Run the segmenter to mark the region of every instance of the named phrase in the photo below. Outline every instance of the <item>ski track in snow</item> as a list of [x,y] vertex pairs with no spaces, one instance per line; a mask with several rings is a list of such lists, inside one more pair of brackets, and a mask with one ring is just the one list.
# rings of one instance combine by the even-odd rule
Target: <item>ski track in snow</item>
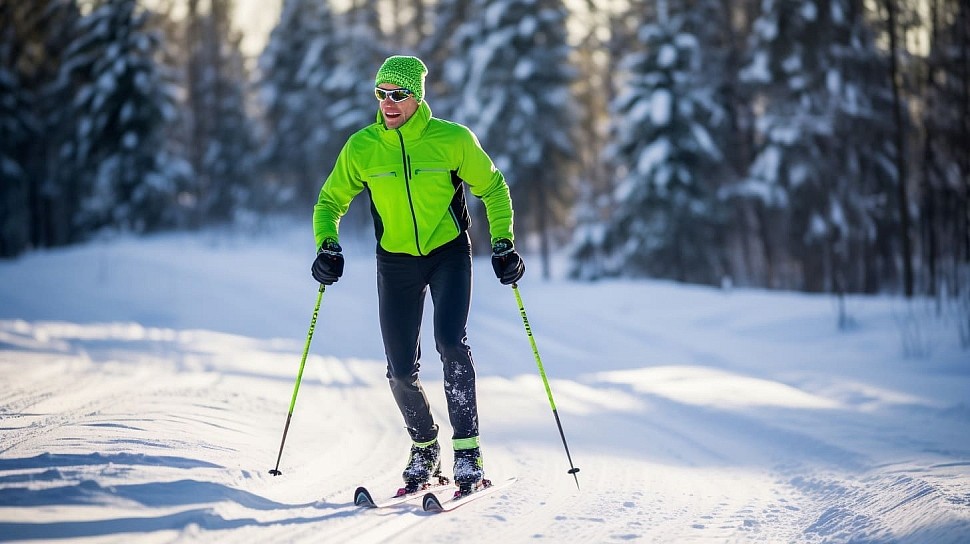
[[[970,542],[970,373],[966,352],[940,346],[928,360],[903,360],[891,318],[895,303],[880,298],[853,301],[861,330],[837,334],[829,299],[739,290],[732,293],[653,282],[522,282],[522,292],[581,484],[577,491],[511,292],[494,282],[487,261],[476,262],[476,292],[468,331],[478,369],[482,439],[489,478],[520,477],[515,486],[454,512],[435,515],[421,511],[420,501],[385,509],[361,511],[352,504],[354,487],[365,484],[378,499],[397,490],[409,445],[384,377],[373,287],[372,242],[349,247],[346,277],[326,292],[277,477],[271,476],[306,334],[314,286],[308,282],[304,234],[287,231],[252,240],[225,234],[122,240],[34,254],[0,267],[0,541],[117,542],[956,542]],[[444,440],[442,460],[446,475],[452,462],[440,367],[425,323],[422,377]]]

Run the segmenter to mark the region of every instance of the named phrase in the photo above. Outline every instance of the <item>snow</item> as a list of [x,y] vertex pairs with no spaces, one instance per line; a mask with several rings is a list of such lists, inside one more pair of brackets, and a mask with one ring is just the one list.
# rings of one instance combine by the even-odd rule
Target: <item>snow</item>
[[660,127],[666,126],[670,121],[672,114],[672,105],[673,99],[669,90],[663,88],[654,90],[651,96],[651,110],[650,118],[653,125]]
[[666,164],[673,151],[673,147],[670,141],[665,137],[659,137],[650,143],[639,155],[636,168],[636,172],[643,176],[648,176]]
[[802,3],[800,11],[800,14],[803,19],[807,21],[814,21],[817,16],[817,7],[813,1],[807,0]]
[[[953,323],[893,297],[849,297],[846,302],[854,327],[838,333],[836,303],[826,296],[731,288],[721,290],[663,282],[618,280],[580,283],[558,277],[542,282],[536,255],[519,287],[582,488],[576,488],[512,291],[496,282],[487,259],[475,260],[475,290],[468,332],[478,370],[481,427],[487,474],[496,480],[519,476],[515,486],[449,514],[427,515],[415,504],[378,511],[359,511],[351,504],[354,487],[366,483],[378,497],[395,491],[410,445],[386,383],[377,318],[372,237],[343,237],[348,262],[344,278],[325,292],[277,477],[271,477],[317,290],[308,273],[314,241],[307,225],[258,224],[258,232],[207,232],[136,239],[122,236],[68,249],[38,251],[0,265],[0,540],[80,542],[850,542],[967,542],[970,536],[970,358],[959,348]],[[423,339],[422,376],[445,439],[450,433],[429,321]],[[902,338],[921,342],[922,358],[906,358]],[[450,473],[451,454],[446,446],[443,460]]]
[[690,126],[691,132],[701,151],[710,157],[716,160],[721,160],[722,156],[717,146],[711,137],[707,129],[702,125],[693,122]]
[[788,73],[793,74],[802,73],[802,60],[797,51],[791,55],[782,61],[782,68]]
[[663,44],[660,49],[657,60],[658,65],[662,68],[667,68],[673,65],[676,60],[677,56],[676,48],[670,44]]
[[741,80],[753,83],[763,83],[771,81],[771,76],[768,64],[769,58],[764,50],[755,52],[751,63],[741,70]]
[[535,17],[527,16],[519,21],[518,28],[518,34],[523,37],[530,38],[534,35],[539,24]]
[[842,85],[841,80],[841,74],[838,70],[830,69],[825,73],[826,81],[826,88],[831,95],[837,95],[840,93]]
[[[778,36],[779,30],[779,26],[776,18],[770,17],[759,17],[754,24],[754,34],[758,36],[762,41],[769,42],[773,40]],[[766,13],[772,13],[772,8],[762,10]]]

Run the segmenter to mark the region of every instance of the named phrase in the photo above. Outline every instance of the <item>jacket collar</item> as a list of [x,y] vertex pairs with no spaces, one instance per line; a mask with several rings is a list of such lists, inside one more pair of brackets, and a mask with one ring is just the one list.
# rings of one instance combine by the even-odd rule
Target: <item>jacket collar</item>
[[[423,100],[413,115],[398,129],[406,139],[419,138],[423,133],[427,127],[432,116],[432,113],[426,100]],[[397,137],[393,133],[394,129],[387,129],[380,109],[378,109],[376,119],[379,129],[384,135]]]

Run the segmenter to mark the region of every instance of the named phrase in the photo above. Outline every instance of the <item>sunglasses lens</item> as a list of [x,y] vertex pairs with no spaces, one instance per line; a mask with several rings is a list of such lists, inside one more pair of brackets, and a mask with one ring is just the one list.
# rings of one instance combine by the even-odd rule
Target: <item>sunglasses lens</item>
[[401,89],[387,90],[379,88],[375,88],[375,95],[379,101],[383,101],[388,97],[395,102],[401,102],[407,99],[412,93],[406,89]]

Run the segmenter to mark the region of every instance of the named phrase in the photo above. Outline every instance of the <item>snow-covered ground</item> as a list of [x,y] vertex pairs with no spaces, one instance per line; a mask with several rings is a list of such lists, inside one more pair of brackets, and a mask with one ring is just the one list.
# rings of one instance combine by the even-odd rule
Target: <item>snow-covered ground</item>
[[[488,476],[497,480],[516,474],[518,484],[451,514],[426,515],[417,504],[365,512],[352,505],[353,488],[364,483],[380,496],[396,490],[410,444],[386,384],[376,313],[373,241],[349,242],[346,276],[326,292],[277,478],[271,477],[317,290],[308,273],[313,244],[307,227],[271,227],[260,233],[202,233],[104,241],[0,263],[0,541],[65,540],[80,542],[753,542],[970,542],[970,354],[960,350],[952,322],[892,297],[849,298],[850,331],[838,332],[833,298],[742,289],[720,290],[653,281],[543,282],[535,258],[520,288],[582,488],[577,490],[511,289],[494,280],[487,260],[478,260],[469,334],[479,373],[481,429]],[[446,439],[450,436],[429,324],[425,327],[423,378]],[[919,358],[904,358],[903,331],[927,353]],[[913,310],[921,315],[917,325],[899,326]]]

